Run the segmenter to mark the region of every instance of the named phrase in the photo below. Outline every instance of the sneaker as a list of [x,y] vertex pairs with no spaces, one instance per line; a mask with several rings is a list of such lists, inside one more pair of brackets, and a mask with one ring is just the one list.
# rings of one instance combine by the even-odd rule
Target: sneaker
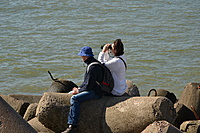
[[77,130],[77,126],[71,125],[69,125],[67,129],[64,131],[60,133],[77,133],[76,128]]

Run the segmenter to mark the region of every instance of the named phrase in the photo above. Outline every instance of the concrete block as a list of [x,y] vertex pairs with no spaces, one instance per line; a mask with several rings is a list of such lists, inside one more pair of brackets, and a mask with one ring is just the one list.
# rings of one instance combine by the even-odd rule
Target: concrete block
[[[85,133],[83,132],[92,133],[123,133],[129,133],[127,132],[136,133],[140,132],[143,130],[150,124],[155,121],[160,120],[165,120],[173,123],[175,119],[176,113],[172,103],[170,100],[164,97],[104,97],[100,99],[88,101],[81,104],[81,109],[78,128],[79,126],[79,133]],[[39,103],[37,108],[36,115],[39,121],[46,127],[50,129],[55,132],[60,132],[66,129],[67,125],[67,118],[70,106],[69,101],[72,95],[63,93],[59,93],[45,92]]]
[[200,120],[194,120],[190,121],[186,121],[181,124],[180,129],[182,132],[187,133],[200,133]]
[[176,115],[177,113],[176,119],[174,123],[174,125],[178,128],[180,128],[180,125],[185,121],[192,120],[196,120],[194,113],[188,108],[183,104],[181,103],[176,103],[175,105],[174,103],[174,107],[176,110]]
[[5,101],[1,96],[0,98],[0,108],[1,106],[0,111],[0,132],[3,133],[37,133],[21,116]]
[[40,95],[28,95],[14,94],[9,94],[11,95],[7,95],[14,98],[18,100],[22,100],[26,102],[31,104],[32,103],[38,103],[40,100],[42,96]]
[[38,132],[49,133],[56,133],[47,128],[42,124],[38,121],[37,117],[34,118],[27,122]]
[[37,110],[38,103],[33,103],[29,105],[25,113],[23,118],[27,121],[28,121],[35,117],[36,113],[36,108]]
[[178,101],[178,103],[182,103],[183,104],[187,107],[192,110],[191,107],[194,107],[195,110],[199,118],[200,118],[200,86],[199,88],[200,84],[200,83],[188,83],[184,89]]
[[25,101],[21,100],[18,100],[12,97],[4,95],[0,95],[11,107],[23,117],[25,113],[27,108],[29,105],[29,103]]
[[154,122],[145,128],[146,129],[141,132],[142,133],[182,133],[180,130],[168,122],[166,121],[156,121]]

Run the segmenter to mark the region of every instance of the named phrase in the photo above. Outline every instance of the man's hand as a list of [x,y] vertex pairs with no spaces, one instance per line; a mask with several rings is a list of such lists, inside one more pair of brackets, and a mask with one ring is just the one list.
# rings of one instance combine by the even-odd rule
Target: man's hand
[[79,88],[74,87],[72,90],[74,92],[72,94],[74,95],[79,93]]

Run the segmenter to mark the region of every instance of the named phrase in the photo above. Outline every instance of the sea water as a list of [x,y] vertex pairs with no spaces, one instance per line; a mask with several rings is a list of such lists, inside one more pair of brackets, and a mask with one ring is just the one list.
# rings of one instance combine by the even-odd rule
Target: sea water
[[79,50],[84,46],[88,46],[92,47],[96,59],[101,50],[100,46],[106,43],[113,43],[114,40],[120,38],[124,44],[128,68],[126,78],[138,86],[141,95],[146,96],[151,88],[160,89],[166,89],[174,93],[179,96],[188,82],[200,82],[200,7],[200,0],[101,0],[29,0],[0,0],[0,44],[1,48],[0,53],[1,74],[0,79],[0,94],[17,94],[42,95],[48,88],[51,85],[52,81],[47,71],[49,70],[55,78],[60,78],[70,80],[79,85],[82,83],[84,73],[86,68],[78,54]]

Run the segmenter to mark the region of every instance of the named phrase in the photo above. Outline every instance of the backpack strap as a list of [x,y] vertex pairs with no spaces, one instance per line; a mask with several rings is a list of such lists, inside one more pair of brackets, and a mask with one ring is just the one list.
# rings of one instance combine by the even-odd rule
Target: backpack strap
[[[86,72],[88,73],[90,66],[95,65],[95,64],[102,65],[98,62],[93,62],[89,64],[87,68],[87,71]],[[97,81],[95,82],[99,85],[101,84]]]
[[123,61],[123,62],[125,66],[125,67],[127,71],[127,65],[125,61],[120,57],[116,57],[119,58]]
[[87,68],[87,73],[89,70],[90,66],[95,65],[93,64],[97,64],[102,65],[98,62],[93,62],[89,64]]

